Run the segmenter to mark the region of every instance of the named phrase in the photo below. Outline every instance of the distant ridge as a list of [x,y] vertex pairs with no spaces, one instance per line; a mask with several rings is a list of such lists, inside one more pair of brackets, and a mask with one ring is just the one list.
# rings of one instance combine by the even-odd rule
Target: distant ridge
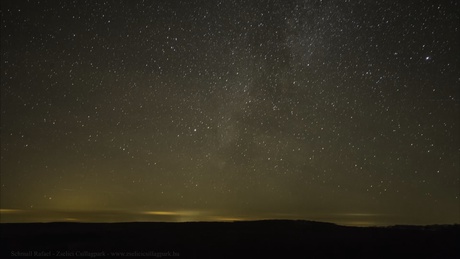
[[133,256],[133,251],[144,252],[161,252],[178,255],[182,258],[200,258],[279,257],[336,258],[340,257],[367,258],[460,258],[458,246],[460,242],[460,225],[403,226],[405,225],[382,227],[356,227],[342,226],[331,223],[301,220],[268,219],[266,220],[222,222],[133,222],[109,223],[54,222],[48,223],[2,223],[0,235],[1,247],[1,258],[17,255],[14,251],[50,251],[52,256],[61,251],[67,251],[69,255],[82,251],[98,253],[102,252],[107,256],[114,256],[118,253]]

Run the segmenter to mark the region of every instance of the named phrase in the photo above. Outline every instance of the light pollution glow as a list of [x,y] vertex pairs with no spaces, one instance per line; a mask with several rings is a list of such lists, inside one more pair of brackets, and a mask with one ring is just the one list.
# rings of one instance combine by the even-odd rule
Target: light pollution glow
[[[134,211],[112,210],[86,211],[82,210],[78,211],[48,210],[30,210],[8,209],[0,209],[0,222],[20,223],[35,222],[140,222],[205,222],[209,221],[220,222],[245,221],[278,219],[297,220],[303,219],[295,215],[289,214],[268,214],[257,217],[245,215],[232,215],[228,216],[218,215],[209,211],[186,210],[170,211]],[[364,226],[391,225],[385,221],[386,215],[359,213],[341,213],[343,214],[325,215],[311,215],[310,219],[316,221],[322,221],[351,226]]]

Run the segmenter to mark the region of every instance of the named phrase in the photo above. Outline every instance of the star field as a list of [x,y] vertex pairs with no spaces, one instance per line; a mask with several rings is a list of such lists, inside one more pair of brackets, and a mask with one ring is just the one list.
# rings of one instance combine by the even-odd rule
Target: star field
[[134,1],[2,1],[1,12],[1,222],[65,220],[108,221],[164,220],[169,221],[281,218],[322,220],[347,224],[429,224],[460,223],[460,45],[458,5],[455,1]]

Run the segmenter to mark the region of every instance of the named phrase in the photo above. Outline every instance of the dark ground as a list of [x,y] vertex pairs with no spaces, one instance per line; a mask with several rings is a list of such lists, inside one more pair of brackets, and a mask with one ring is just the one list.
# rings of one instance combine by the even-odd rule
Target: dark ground
[[144,257],[183,258],[264,258],[329,258],[460,258],[460,225],[440,226],[429,226],[361,227],[347,227],[326,223],[304,221],[270,220],[227,223],[207,222],[185,223],[37,223],[21,224],[17,223],[1,224],[1,257],[10,256],[28,256],[33,257],[42,255],[95,258],[106,256],[127,256],[135,254]]

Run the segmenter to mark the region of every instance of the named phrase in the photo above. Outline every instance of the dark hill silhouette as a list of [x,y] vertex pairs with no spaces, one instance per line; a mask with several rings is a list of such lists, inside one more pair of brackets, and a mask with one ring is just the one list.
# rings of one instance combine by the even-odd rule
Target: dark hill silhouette
[[327,223],[304,221],[278,220],[265,220],[261,221],[217,222],[162,223],[156,222],[140,223],[1,223],[1,257],[10,256],[26,255],[37,253],[49,253],[56,256],[58,252],[68,256],[92,256],[96,258],[100,255],[109,256],[116,252],[167,258],[259,258],[263,256],[271,258],[290,258],[294,257],[309,258],[460,258],[460,225],[372,227],[348,227]]

